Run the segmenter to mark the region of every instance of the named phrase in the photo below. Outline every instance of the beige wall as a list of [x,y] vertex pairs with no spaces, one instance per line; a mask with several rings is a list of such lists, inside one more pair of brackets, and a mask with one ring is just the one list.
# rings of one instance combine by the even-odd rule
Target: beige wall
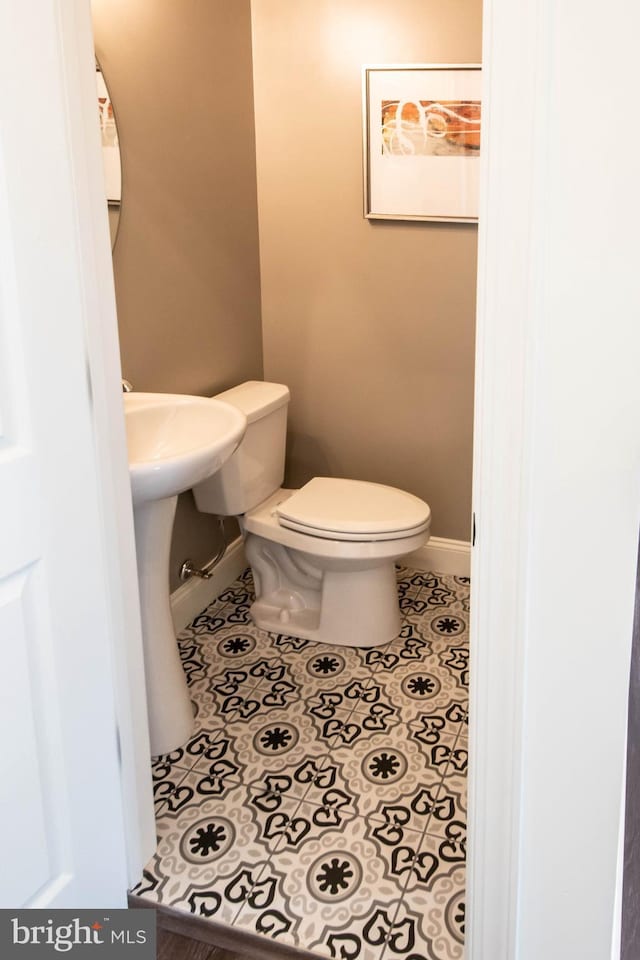
[[[480,0],[395,0],[252,0],[225,0],[93,0],[96,48],[116,108],[123,153],[123,207],[114,260],[124,375],[139,389],[209,394],[262,374],[259,267],[250,17],[253,21],[265,377],[289,383],[292,393],[288,483],[298,485],[316,473],[359,477],[398,485],[428,499],[433,509],[435,535],[469,538],[476,228],[472,226],[369,222],[362,218],[360,66],[364,62],[460,62],[480,60]],[[180,499],[172,554],[172,587],[176,587],[176,567],[188,555],[203,564],[218,547],[215,519],[196,513],[190,493]]]
[[[262,369],[250,14],[249,0],[92,0],[96,49],[116,110],[123,161],[123,203],[114,261],[123,372],[136,389],[209,395],[248,378],[261,378]],[[176,586],[175,568],[188,554],[199,564],[215,553],[217,534],[214,520],[196,512],[190,493],[180,499],[173,546],[172,586]]]
[[471,489],[476,233],[473,225],[365,221],[362,215],[361,118],[361,67],[362,63],[479,62],[481,58],[481,0],[281,0],[252,0],[254,73],[265,378],[288,383],[292,392],[288,482],[297,486],[315,474],[341,475],[398,485],[428,500],[433,510],[433,534],[469,540]]

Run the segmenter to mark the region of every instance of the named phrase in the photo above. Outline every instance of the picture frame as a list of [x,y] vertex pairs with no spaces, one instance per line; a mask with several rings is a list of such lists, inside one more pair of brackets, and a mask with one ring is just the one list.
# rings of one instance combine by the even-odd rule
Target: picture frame
[[465,222],[474,223],[478,218],[481,118],[481,64],[393,64],[363,66],[363,128],[364,216],[368,219]]

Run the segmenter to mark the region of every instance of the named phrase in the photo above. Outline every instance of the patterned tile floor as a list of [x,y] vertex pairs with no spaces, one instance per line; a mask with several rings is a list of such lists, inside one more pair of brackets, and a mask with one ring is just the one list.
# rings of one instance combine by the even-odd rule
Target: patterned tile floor
[[149,900],[252,931],[321,956],[363,960],[455,960],[463,955],[466,816],[467,714],[469,580],[398,568],[399,590],[403,618],[400,636],[384,647],[361,649],[334,647],[259,631],[251,622],[252,579],[249,570],[179,636],[179,645],[196,712],[196,732],[186,746],[154,761],[158,849],[133,892]]

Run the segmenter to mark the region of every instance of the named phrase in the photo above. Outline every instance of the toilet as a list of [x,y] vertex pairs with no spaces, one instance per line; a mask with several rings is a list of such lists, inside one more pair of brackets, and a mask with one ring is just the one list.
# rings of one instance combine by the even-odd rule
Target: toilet
[[246,556],[253,572],[256,596],[250,612],[257,626],[267,631],[331,644],[360,647],[378,646],[396,637],[401,627],[394,562],[424,545],[429,537],[431,513],[427,503],[408,493],[382,484],[317,476],[298,490],[283,489],[287,414],[290,392],[284,385],[251,380],[215,396],[239,409],[247,418],[247,430],[237,450],[216,474],[193,488],[199,511],[238,518],[244,538]]

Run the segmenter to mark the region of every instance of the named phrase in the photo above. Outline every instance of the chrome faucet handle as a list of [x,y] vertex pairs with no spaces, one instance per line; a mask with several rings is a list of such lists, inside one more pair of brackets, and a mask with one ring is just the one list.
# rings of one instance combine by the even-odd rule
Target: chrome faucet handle
[[121,381],[122,385],[122,389],[124,393],[128,393],[133,392],[133,387],[131,383],[127,380],[126,379],[122,379]]

